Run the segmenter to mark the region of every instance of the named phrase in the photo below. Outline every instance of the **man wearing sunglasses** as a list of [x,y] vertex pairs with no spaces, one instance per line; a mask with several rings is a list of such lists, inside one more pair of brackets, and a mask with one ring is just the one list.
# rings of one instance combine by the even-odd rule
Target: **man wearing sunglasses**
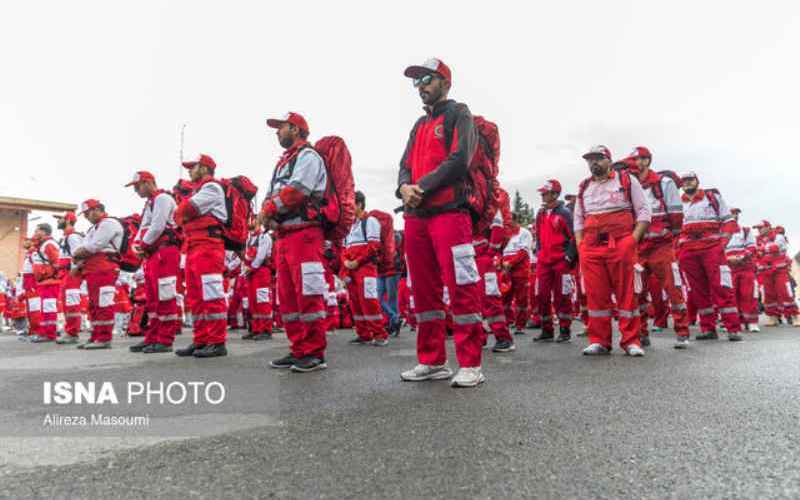
[[486,380],[481,371],[482,331],[480,280],[472,239],[471,219],[466,210],[466,184],[469,164],[475,152],[477,141],[472,115],[466,105],[447,99],[452,80],[450,68],[439,59],[430,59],[421,65],[407,67],[405,76],[411,78],[425,107],[425,113],[413,127],[400,166],[396,196],[402,199],[405,211],[405,246],[410,280],[414,285],[415,310],[419,329],[417,344],[418,365],[400,375],[406,381],[442,380],[451,378],[452,373],[447,364],[445,345],[446,314],[443,299],[445,285],[450,293],[454,327],[454,343],[460,369],[452,381],[453,387],[474,387]]

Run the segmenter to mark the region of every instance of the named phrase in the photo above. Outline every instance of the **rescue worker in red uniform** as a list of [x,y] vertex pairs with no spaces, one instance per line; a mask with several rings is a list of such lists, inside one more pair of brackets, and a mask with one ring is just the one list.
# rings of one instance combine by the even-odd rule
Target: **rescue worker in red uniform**
[[551,179],[538,189],[541,195],[543,204],[537,214],[534,226],[535,230],[537,266],[536,278],[538,303],[533,306],[538,309],[541,320],[541,334],[533,339],[537,341],[554,339],[554,329],[552,311],[556,313],[559,325],[559,335],[556,342],[565,342],[571,339],[572,306],[571,299],[575,286],[572,270],[577,262],[577,250],[575,244],[572,214],[559,199],[562,187],[557,180]]
[[327,325],[327,333],[332,334],[339,326],[339,305],[336,287],[336,277],[340,271],[341,259],[341,244],[329,240],[325,240],[324,245],[323,259],[322,261],[325,268],[325,278],[327,285],[326,305]]
[[523,335],[528,320],[530,276],[530,267],[532,259],[533,237],[528,229],[519,225],[517,220],[518,214],[514,214],[515,220],[512,226],[511,233],[502,253],[502,268],[510,277],[511,291],[504,297],[505,313],[515,328],[515,335]]
[[449,379],[453,374],[448,367],[445,345],[446,314],[443,299],[444,286],[449,289],[454,320],[454,344],[460,368],[450,384],[455,387],[474,387],[486,380],[481,368],[483,332],[481,312],[481,277],[477,267],[472,239],[472,224],[469,214],[465,211],[468,168],[476,149],[477,137],[472,116],[467,106],[447,98],[452,82],[451,69],[438,59],[430,59],[421,65],[408,67],[403,74],[411,79],[425,106],[425,113],[413,127],[400,166],[396,196],[402,199],[405,210],[405,246],[409,275],[412,281],[418,327],[417,344],[418,365],[400,375],[404,381],[416,381]]
[[588,337],[590,345],[582,351],[584,355],[609,354],[612,347],[612,315],[614,308],[612,293],[615,297],[621,335],[620,345],[627,354],[633,356],[644,356],[639,340],[640,316],[634,286],[634,265],[637,259],[636,246],[648,228],[651,218],[651,211],[638,180],[624,171],[611,170],[611,153],[606,146],[595,146],[583,156],[593,175],[582,182],[574,215],[574,228],[588,305]]
[[244,267],[246,281],[248,288],[248,307],[250,315],[251,332],[241,338],[257,341],[267,340],[272,338],[273,311],[272,306],[272,237],[267,231],[255,227],[258,221],[254,221],[254,229],[248,240]]
[[785,236],[773,228],[769,222],[765,220],[760,224],[756,226],[759,232],[757,243],[759,257],[760,279],[763,287],[764,295],[763,299],[765,312],[768,317],[766,326],[771,327],[778,326],[782,316],[796,327],[800,327],[800,320],[797,316],[797,306],[792,295],[789,277],[790,260],[785,256],[788,249],[788,241]]
[[687,308],[681,287],[682,283],[680,272],[674,251],[674,240],[679,235],[683,220],[682,206],[677,184],[670,176],[659,174],[651,169],[652,153],[646,148],[641,146],[634,149],[629,158],[631,173],[637,176],[652,212],[651,224],[638,246],[638,261],[635,267],[637,285],[640,289],[641,321],[640,339],[643,346],[650,346],[650,341],[648,328],[647,301],[650,277],[653,276],[668,295],[676,338],[675,348],[682,349],[688,347],[689,331]]
[[56,216],[58,227],[62,232],[63,236],[59,246],[60,250],[58,265],[61,282],[60,297],[63,304],[64,322],[64,334],[55,343],[65,345],[78,344],[82,318],[81,307],[81,278],[70,272],[73,266],[72,255],[81,244],[83,240],[83,235],[75,231],[74,226],[78,219],[74,212],[68,212],[64,214]]
[[183,357],[209,358],[227,355],[226,341],[227,331],[225,291],[223,282],[225,251],[222,235],[222,226],[228,218],[224,189],[214,177],[216,164],[212,157],[202,154],[195,159],[182,164],[188,169],[195,188],[194,194],[182,201],[175,211],[175,222],[182,227],[182,234],[187,246],[187,255],[185,268],[186,278],[186,302],[193,317],[193,341],[186,347],[175,351],[176,355]]
[[181,326],[181,319],[178,314],[177,301],[177,284],[180,256],[179,241],[174,218],[177,205],[173,196],[168,192],[158,188],[155,177],[148,171],[138,171],[126,187],[133,186],[136,193],[146,201],[142,212],[140,227],[133,245],[135,251],[143,257],[145,280],[146,308],[148,319],[143,341],[129,347],[130,352],[157,353],[172,352],[175,337]]
[[[498,264],[505,238],[505,233],[503,225],[502,213],[499,209],[488,231],[489,235],[477,235],[473,237],[473,245],[475,249],[478,270],[483,281],[482,314],[495,338],[495,343],[491,351],[498,353],[511,352],[515,350],[515,345],[509,329],[506,315],[504,310],[503,299],[500,289],[500,276],[498,272]],[[486,344],[486,333],[484,335],[482,344]]]
[[102,203],[94,199],[89,199],[82,203],[81,212],[92,225],[81,245],[74,251],[73,256],[76,266],[72,272],[81,276],[87,283],[89,307],[89,316],[91,320],[92,330],[88,343],[76,345],[80,349],[93,350],[110,348],[114,323],[116,284],[119,268],[119,252],[122,247],[124,230],[119,221],[108,216]]
[[36,250],[32,255],[32,266],[34,277],[36,281],[36,294],[41,302],[41,320],[38,331],[28,339],[34,343],[56,341],[57,335],[58,300],[61,282],[58,276],[58,262],[60,255],[59,246],[52,237],[52,227],[46,223],[38,224],[33,237],[37,243]]
[[377,282],[378,277],[377,260],[381,250],[380,227],[379,221],[365,211],[365,195],[358,190],[355,194],[356,210],[356,218],[345,240],[342,261],[357,336],[348,343],[352,345],[367,345],[384,346],[388,345],[388,331],[384,328]]
[[681,198],[683,209],[683,225],[678,241],[678,253],[681,272],[687,278],[692,300],[697,307],[702,334],[696,336],[697,340],[718,339],[716,330],[717,308],[727,332],[729,341],[741,341],[741,325],[733,289],[733,280],[731,270],[725,259],[724,251],[732,234],[736,232],[737,226],[727,206],[719,193],[700,189],[697,175],[693,171],[682,175],[684,193]]
[[23,243],[23,247],[26,253],[23,261],[22,278],[27,324],[27,331],[22,335],[27,336],[38,335],[41,325],[41,299],[37,293],[36,281],[33,271],[33,256],[37,249],[38,241],[37,243],[35,236],[32,238],[26,238]]
[[327,368],[325,353],[327,342],[326,300],[328,289],[322,257],[325,242],[323,230],[317,219],[317,207],[321,205],[327,182],[327,170],[323,159],[308,142],[309,128],[305,119],[297,113],[289,113],[282,119],[269,119],[266,124],[275,130],[280,144],[285,150],[276,166],[270,188],[261,210],[261,221],[269,221],[276,234],[276,259],[278,300],[283,324],[290,343],[290,354],[270,362],[271,367],[305,373]]
[[145,316],[147,297],[144,269],[140,267],[133,275],[134,289],[133,300],[133,310],[127,333],[130,337],[137,336],[143,336],[142,322]]
[[[756,267],[757,249],[755,235],[751,228],[739,226],[739,230],[733,234],[725,249],[725,254],[728,265],[732,269],[733,282],[738,310],[741,322],[747,325],[747,330],[752,333],[760,331],[758,324],[759,315],[758,306],[758,289],[756,279]],[[742,210],[736,208],[731,208],[731,213],[738,225],[739,216]]]

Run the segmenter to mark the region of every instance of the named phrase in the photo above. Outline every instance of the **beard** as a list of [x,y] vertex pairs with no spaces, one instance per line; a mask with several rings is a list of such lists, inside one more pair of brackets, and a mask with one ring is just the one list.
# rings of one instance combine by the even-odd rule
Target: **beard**
[[684,191],[685,193],[690,196],[694,195],[696,193],[697,189],[696,187],[692,188],[688,188],[688,187],[684,189]]
[[289,138],[279,138],[279,142],[281,146],[285,149],[287,149],[291,148],[294,144],[294,140]]
[[420,90],[419,94],[422,101],[426,106],[430,106],[437,102],[441,97],[442,94],[440,90],[435,91],[431,92]]
[[597,176],[602,176],[608,173],[608,169],[598,165],[592,165],[590,168],[592,175]]

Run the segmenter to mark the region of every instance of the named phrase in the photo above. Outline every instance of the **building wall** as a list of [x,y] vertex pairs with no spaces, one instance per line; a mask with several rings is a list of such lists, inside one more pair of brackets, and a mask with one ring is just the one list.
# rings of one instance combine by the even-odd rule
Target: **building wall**
[[22,239],[25,235],[28,211],[22,210],[0,209],[0,269],[8,278],[14,278],[21,268],[22,250]]

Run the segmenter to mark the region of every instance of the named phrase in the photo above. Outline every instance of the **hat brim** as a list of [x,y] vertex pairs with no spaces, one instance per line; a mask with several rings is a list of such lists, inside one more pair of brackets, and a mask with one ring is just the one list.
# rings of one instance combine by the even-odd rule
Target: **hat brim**
[[200,163],[196,161],[192,161],[190,162],[182,162],[182,166],[187,169],[191,169],[192,168],[196,165]]
[[595,157],[603,158],[611,160],[606,155],[602,153],[592,152],[591,153],[587,153],[583,155],[582,156],[583,159],[587,159]]
[[414,79],[422,78],[425,75],[437,72],[427,67],[423,66],[408,66],[404,72],[404,76]]
[[288,123],[287,122],[286,120],[276,119],[268,119],[267,118],[266,123],[268,127],[277,129],[281,127],[284,123]]
[[132,181],[124,185],[124,187],[129,187],[137,184],[142,181]]

